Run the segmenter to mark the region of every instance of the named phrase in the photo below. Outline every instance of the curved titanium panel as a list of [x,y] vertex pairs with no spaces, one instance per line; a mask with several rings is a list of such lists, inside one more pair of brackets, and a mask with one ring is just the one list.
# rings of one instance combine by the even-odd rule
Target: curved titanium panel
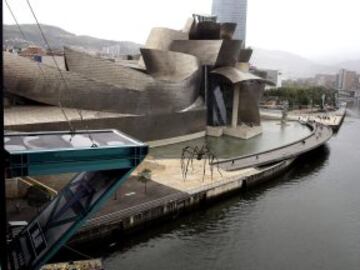
[[186,22],[183,29],[182,28],[182,32],[187,33],[188,36],[190,32],[194,25],[195,21],[196,20],[192,17],[189,17],[186,21]]
[[189,35],[189,39],[192,40],[216,40],[220,39],[220,31],[221,27],[219,23],[209,21],[205,21],[203,22],[199,22],[193,25],[190,31]]
[[165,51],[152,49],[140,49],[146,68],[147,72],[157,79],[175,81],[180,81],[185,79],[191,75],[199,69],[199,63],[196,57],[188,54],[181,53],[169,51]]
[[239,53],[242,45],[242,41],[238,40],[223,40],[215,65],[216,67],[229,66],[235,66],[236,63],[239,56]]
[[154,82],[154,79],[140,71],[134,70],[134,69],[115,64],[109,60],[94,56],[65,47],[64,49],[65,57],[65,64],[68,70],[74,72],[82,74],[88,77],[104,83],[111,84],[117,87],[143,91],[150,84]]
[[152,29],[145,44],[145,48],[163,50],[169,50],[171,44],[173,40],[188,40],[189,38],[187,33],[177,30],[161,27],[157,27]]
[[263,94],[265,88],[265,84],[260,82],[253,81],[251,82],[247,82],[240,85],[239,109],[238,112],[238,123],[244,123],[250,126],[259,126],[261,121],[260,117],[259,104],[261,98]]
[[[152,28],[150,33],[145,44],[144,48],[153,49],[168,51],[173,40],[188,40],[189,38],[189,33],[177,30],[161,27],[154,27],[156,28]],[[141,56],[138,62],[139,66],[144,66],[143,58]]]
[[237,25],[236,23],[222,23],[220,29],[220,39],[224,39],[231,40],[236,29]]
[[201,65],[229,66],[234,66],[237,61],[242,42],[238,40],[176,40],[171,43],[170,50],[173,51],[180,52],[193,55],[197,57],[200,61]]
[[197,57],[202,65],[215,65],[216,61],[222,45],[223,41],[221,40],[176,40],[171,43],[170,49],[171,51],[180,52],[192,55]]
[[[87,69],[80,69],[78,73],[66,71],[61,72],[66,81],[64,83],[58,71],[53,67],[37,63],[26,58],[7,53],[4,53],[4,64],[5,86],[8,92],[20,96],[42,103],[52,105],[58,106],[60,100],[64,107],[123,113],[126,114],[136,114],[138,115],[180,111],[188,107],[195,101],[199,94],[201,75],[201,69],[195,72],[185,80],[176,82],[163,81],[154,79],[152,83],[144,84],[137,80],[143,80],[143,75],[130,79],[134,84],[143,85],[143,91],[126,88],[103,82],[87,77]],[[103,67],[98,67],[99,72],[107,72],[107,69]]]
[[243,63],[247,63],[249,62],[252,55],[253,51],[252,49],[241,49],[240,52],[238,60],[238,62]]
[[274,83],[270,81],[264,79],[247,72],[244,72],[236,68],[232,67],[219,67],[221,68],[217,68],[210,72],[213,74],[217,74],[222,76],[229,80],[232,84],[235,84],[247,81],[256,81],[261,82],[265,84],[274,85]]

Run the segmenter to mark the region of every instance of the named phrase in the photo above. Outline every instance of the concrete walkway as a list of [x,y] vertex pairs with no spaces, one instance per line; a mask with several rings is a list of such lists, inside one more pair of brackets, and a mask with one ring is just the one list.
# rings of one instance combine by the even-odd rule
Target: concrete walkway
[[302,121],[308,122],[309,121],[313,121],[330,127],[334,129],[338,129],[341,125],[346,113],[346,108],[341,108],[338,110],[333,112],[323,113],[317,113],[309,115],[303,115],[299,116],[299,120]]
[[331,137],[333,133],[331,128],[317,123],[312,123],[313,129],[311,134],[305,138],[287,145],[277,148],[262,152],[257,153],[250,155],[224,160],[214,163],[222,169],[227,171],[231,171],[253,167],[261,166],[266,165],[288,159],[294,158],[319,146],[327,142]]
[[[334,129],[338,129],[341,125],[344,118],[346,114],[346,107],[342,106],[341,108],[335,111],[324,112],[310,113],[303,113],[299,111],[295,113],[294,112],[290,112],[287,117],[287,121],[302,121],[306,122],[310,121],[314,121],[320,124],[328,126]],[[261,110],[261,118],[269,120],[281,120],[282,118],[281,111],[273,111]]]

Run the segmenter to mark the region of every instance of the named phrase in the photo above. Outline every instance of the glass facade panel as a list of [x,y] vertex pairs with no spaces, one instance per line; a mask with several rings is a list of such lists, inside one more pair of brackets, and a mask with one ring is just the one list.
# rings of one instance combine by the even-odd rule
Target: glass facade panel
[[245,45],[246,35],[246,31],[247,9],[247,0],[213,0],[212,9],[212,14],[218,17],[218,22],[224,23],[227,22],[237,23],[236,30],[234,34],[233,39],[243,40]]

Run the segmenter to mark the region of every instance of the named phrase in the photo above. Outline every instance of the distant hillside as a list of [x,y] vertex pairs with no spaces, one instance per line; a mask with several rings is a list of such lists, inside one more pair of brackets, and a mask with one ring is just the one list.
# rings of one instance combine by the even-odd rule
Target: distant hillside
[[336,73],[339,68],[332,66],[328,66],[315,63],[308,59],[302,57],[298,55],[282,51],[269,50],[257,48],[254,48],[254,53],[252,58],[251,63],[259,68],[271,69],[275,69],[280,70],[283,74],[285,78],[301,78],[312,77],[319,73]]
[[[139,48],[141,45],[133,42],[105,40],[88,36],[76,35],[66,31],[58,27],[46,25],[42,25],[42,28],[50,44],[53,49],[61,49],[65,46],[73,46],[85,48],[85,49],[103,52],[109,51],[118,54],[135,54],[139,53]],[[4,45],[24,47],[30,44],[41,46],[47,48],[39,32],[37,25],[33,24],[22,24],[21,28],[25,35],[26,39],[20,33],[16,25],[4,25],[3,30],[3,37]]]
[[[344,68],[360,72],[360,59],[337,64],[327,65],[322,65],[302,57],[298,55],[282,51],[270,50],[255,48],[251,63],[259,68],[274,69],[280,70],[283,74],[285,78],[301,78],[312,77],[319,73],[337,73],[340,68]],[[64,45],[69,46],[73,46],[99,52],[108,53],[115,55],[128,54],[137,54],[141,45],[133,42],[125,41],[117,41],[100,39],[88,36],[78,35],[68,32],[58,27],[46,25],[41,25],[52,48],[57,49],[62,49]],[[38,30],[37,25],[33,24],[25,24],[20,26],[25,34],[26,39],[23,38],[16,25],[4,25],[3,32],[3,36],[4,44],[10,46],[16,46],[25,47],[30,44],[38,45],[46,48],[45,44]]]

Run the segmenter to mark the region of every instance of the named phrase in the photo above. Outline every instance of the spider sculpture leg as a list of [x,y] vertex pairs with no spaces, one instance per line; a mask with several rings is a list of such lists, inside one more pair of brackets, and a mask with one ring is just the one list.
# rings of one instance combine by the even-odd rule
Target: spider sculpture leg
[[[206,167],[207,163],[210,165],[211,156],[212,156],[211,152],[208,147],[207,145],[204,145],[202,149],[203,150],[204,160],[204,168],[203,180],[204,182],[204,178],[206,173]],[[210,166],[211,177],[211,181],[213,177],[212,167]]]
[[[213,163],[218,161],[218,160],[215,155],[211,152],[210,156],[209,165],[211,169],[211,170],[213,174],[213,168],[214,164]],[[218,172],[221,176],[222,178],[222,174],[221,172],[218,164],[214,165],[216,166]]]
[[180,161],[181,169],[183,178],[185,178],[185,154],[188,150],[188,147],[184,147],[186,148],[183,148]]
[[189,167],[190,164],[191,166],[193,171],[193,160],[195,155],[197,155],[198,149],[197,147],[193,148],[189,146],[188,146],[184,148],[182,152],[181,163],[182,174],[185,182],[188,173]]
[[[216,166],[217,170],[221,177],[223,176],[220,170],[219,164],[216,164]],[[217,162],[218,162],[218,160],[215,156],[214,158],[214,161]]]
[[193,149],[193,154],[191,159],[191,163],[189,164],[191,164],[192,172],[194,171],[193,162],[195,155],[197,160],[199,158],[197,158],[201,153],[201,148],[200,150],[198,146],[195,146]]
[[213,181],[213,167],[212,162],[213,164],[214,158],[215,158],[213,154],[210,154],[209,157],[208,161],[211,173],[211,181]]
[[189,167],[189,160],[192,154],[192,151],[186,150],[184,151],[183,164],[183,177],[185,182],[188,173]]
[[[200,149],[198,146],[195,146],[193,149],[193,154],[191,160],[191,164],[190,162],[192,169],[192,171],[194,171],[193,162],[195,156],[196,158],[196,160],[201,160],[203,156],[203,153],[204,149],[203,151],[204,146],[203,145]],[[204,174],[203,176],[203,182],[204,180]],[[205,175],[205,172],[204,173]]]
[[209,165],[211,172],[211,180],[213,180],[213,176],[214,170],[213,165],[214,167],[213,163],[215,159],[216,161],[216,158],[214,154],[210,151],[209,152]]
[[203,175],[202,180],[204,183],[206,171],[206,163],[207,159],[206,158],[202,159],[204,160],[203,165]]
[[181,165],[182,175],[185,182],[185,180],[187,175],[188,169],[189,160],[191,157],[193,153],[193,152],[192,148],[188,146],[183,149],[181,159]]
[[202,179],[203,183],[205,181],[206,169],[207,162],[209,159],[209,155],[208,157],[209,150],[207,146],[208,145],[203,145],[200,150],[200,151],[199,155],[200,154],[202,159],[204,160],[203,165],[203,175]]

